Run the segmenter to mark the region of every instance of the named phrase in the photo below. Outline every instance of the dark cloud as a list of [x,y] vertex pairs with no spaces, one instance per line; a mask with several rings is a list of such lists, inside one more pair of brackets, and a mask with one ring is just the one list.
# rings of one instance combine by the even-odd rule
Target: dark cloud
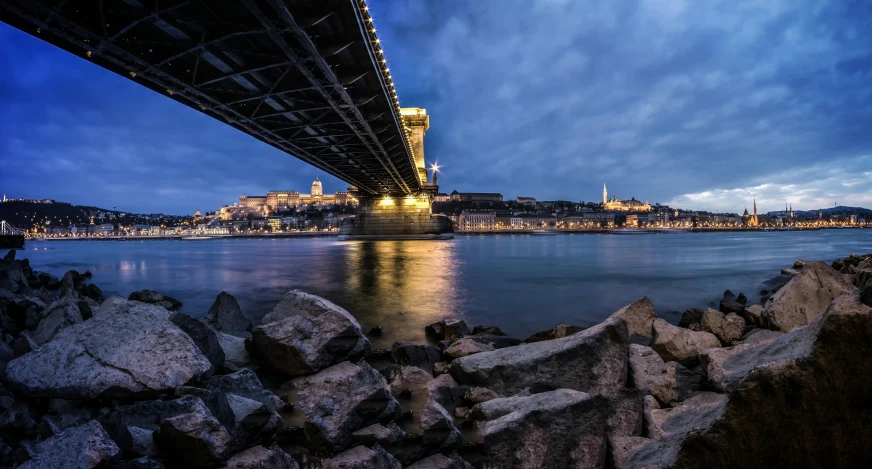
[[[705,2],[686,0],[487,0],[371,0],[370,7],[404,106],[426,107],[432,118],[425,155],[443,165],[442,189],[501,191],[507,196],[530,195],[542,199],[596,200],[604,181],[617,195],[678,204],[691,208],[738,211],[754,195],[777,210],[785,199],[811,209],[829,199],[852,205],[869,204],[872,137],[872,5],[864,1],[737,0]],[[131,210],[189,212],[231,202],[241,193],[262,193],[271,188],[305,189],[318,171],[232,129],[8,27],[0,26],[0,66],[10,73],[0,73],[0,183],[9,194],[127,207]],[[341,190],[345,184],[328,177],[326,190]]]

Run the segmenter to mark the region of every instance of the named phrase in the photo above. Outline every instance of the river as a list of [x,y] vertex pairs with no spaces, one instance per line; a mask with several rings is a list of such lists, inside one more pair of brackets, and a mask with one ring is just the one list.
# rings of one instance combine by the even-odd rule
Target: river
[[34,269],[60,276],[69,269],[93,272],[93,280],[107,296],[116,292],[126,297],[132,291],[147,288],[163,292],[184,302],[181,310],[200,318],[221,290],[234,294],[246,314],[257,323],[289,289],[298,288],[327,298],[355,314],[365,330],[377,324],[384,328],[384,337],[374,340],[374,346],[388,348],[393,340],[424,341],[424,326],[445,317],[458,316],[470,324],[493,324],[520,338],[561,323],[590,326],[639,296],[649,296],[662,317],[674,323],[683,309],[709,306],[720,299],[725,289],[745,293],[753,301],[759,299],[762,283],[798,259],[829,261],[853,253],[872,253],[872,229],[847,229],[793,232],[748,232],[645,234],[565,234],[553,236],[509,235],[461,236],[449,241],[339,241],[335,238],[279,239],[220,239],[204,241],[158,240],[102,241],[30,241],[18,257],[28,257]]

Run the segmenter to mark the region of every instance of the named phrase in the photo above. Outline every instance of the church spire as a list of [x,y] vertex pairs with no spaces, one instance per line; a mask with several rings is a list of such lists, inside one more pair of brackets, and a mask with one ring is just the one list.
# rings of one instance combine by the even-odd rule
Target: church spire
[[603,205],[606,205],[608,202],[608,195],[606,185],[604,182],[603,193]]

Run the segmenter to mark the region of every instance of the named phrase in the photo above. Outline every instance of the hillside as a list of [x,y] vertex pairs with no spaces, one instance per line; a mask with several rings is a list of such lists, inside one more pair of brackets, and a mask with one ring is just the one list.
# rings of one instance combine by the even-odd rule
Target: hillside
[[67,227],[74,224],[111,222],[125,225],[140,224],[163,224],[169,226],[179,224],[191,218],[187,217],[159,214],[133,214],[105,209],[97,207],[77,205],[63,202],[48,202],[12,200],[0,203],[0,219],[16,227],[28,230],[46,225]]

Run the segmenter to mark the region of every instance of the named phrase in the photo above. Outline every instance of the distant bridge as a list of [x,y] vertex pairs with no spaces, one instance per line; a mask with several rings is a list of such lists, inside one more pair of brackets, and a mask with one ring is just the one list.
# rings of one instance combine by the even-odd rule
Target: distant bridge
[[436,187],[426,182],[422,137],[430,122],[423,110],[401,108],[364,0],[0,0],[0,20],[230,125],[351,184],[364,196],[419,194]]

